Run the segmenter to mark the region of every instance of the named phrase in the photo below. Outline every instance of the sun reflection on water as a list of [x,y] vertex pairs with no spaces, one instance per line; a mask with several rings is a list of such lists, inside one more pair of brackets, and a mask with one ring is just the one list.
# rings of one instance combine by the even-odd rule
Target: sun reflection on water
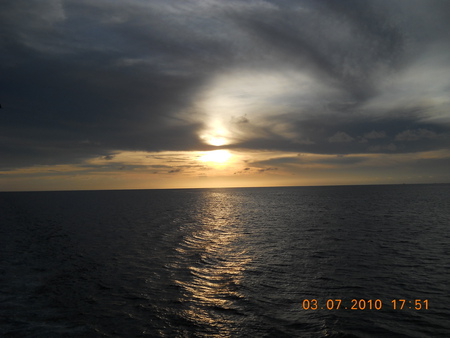
[[246,267],[252,259],[240,245],[236,245],[242,238],[242,232],[237,221],[239,207],[235,201],[231,202],[225,195],[218,192],[206,192],[205,197],[205,202],[198,214],[197,227],[186,235],[177,250],[182,264],[181,269],[189,271],[189,275],[183,275],[175,280],[176,284],[182,288],[183,297],[182,302],[188,305],[182,314],[186,319],[207,330],[210,328],[208,335],[221,331],[221,336],[227,336],[235,334],[232,329],[236,327],[229,316],[222,315],[226,313],[238,313],[240,309],[235,305],[236,301],[244,297],[238,290]]

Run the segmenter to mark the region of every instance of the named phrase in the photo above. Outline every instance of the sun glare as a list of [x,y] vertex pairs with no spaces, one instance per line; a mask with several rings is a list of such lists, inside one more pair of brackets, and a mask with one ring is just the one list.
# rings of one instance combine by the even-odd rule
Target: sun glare
[[219,164],[224,163],[230,159],[232,155],[231,155],[229,151],[225,150],[213,150],[215,151],[211,151],[207,152],[199,158],[200,161],[217,163]]
[[227,140],[223,137],[211,137],[209,140],[209,144],[216,146],[221,146],[226,144],[227,142]]
[[213,132],[207,132],[200,136],[202,140],[206,143],[210,145],[217,146],[221,146],[229,144],[229,140],[227,138],[224,134],[228,134],[225,130],[221,129],[220,130],[216,130]]

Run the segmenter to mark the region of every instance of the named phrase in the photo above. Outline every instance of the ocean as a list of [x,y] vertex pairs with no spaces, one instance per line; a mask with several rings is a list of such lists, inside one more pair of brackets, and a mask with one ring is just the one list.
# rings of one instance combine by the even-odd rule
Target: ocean
[[406,185],[150,190],[43,192],[0,192],[0,337],[367,337],[450,337],[450,184],[429,185]]

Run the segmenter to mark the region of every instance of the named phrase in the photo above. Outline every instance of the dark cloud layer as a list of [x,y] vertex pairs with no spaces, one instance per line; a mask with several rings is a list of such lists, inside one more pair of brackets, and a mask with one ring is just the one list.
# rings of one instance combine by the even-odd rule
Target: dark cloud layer
[[220,118],[230,121],[238,136],[232,147],[332,154],[367,153],[398,153],[449,148],[450,31],[450,4],[446,1],[275,1],[144,1],[132,0],[119,2],[55,0],[35,1],[7,0],[0,3],[0,101],[0,156],[2,169],[42,164],[76,163],[92,157],[108,156],[122,150],[160,151],[165,150],[203,150],[211,148],[198,136],[206,126],[205,112],[198,108],[198,100],[216,76],[249,69],[254,74],[281,69],[304,75],[313,83],[326,89],[307,96],[304,88],[290,87],[286,102],[277,97],[272,100],[272,113],[248,116],[232,111]]

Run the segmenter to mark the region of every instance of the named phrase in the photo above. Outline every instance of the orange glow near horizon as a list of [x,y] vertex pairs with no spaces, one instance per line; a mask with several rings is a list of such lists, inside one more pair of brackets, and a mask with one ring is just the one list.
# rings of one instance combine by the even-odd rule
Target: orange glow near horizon
[[[404,168],[410,168],[414,162],[441,158],[450,159],[450,152],[445,150],[408,154],[383,154],[347,155],[349,163],[334,155],[304,154],[285,152],[240,151],[225,149],[219,149],[208,151],[146,152],[119,151],[115,154],[90,159],[79,165],[39,165],[9,170],[0,171],[0,191],[78,190],[145,189],[206,188],[230,187],[316,185],[392,184],[405,183],[448,183],[448,176],[438,173],[434,175],[424,176],[410,170],[406,176]],[[384,169],[394,164],[400,168],[396,171],[391,172],[387,175],[381,175]],[[331,171],[338,174],[330,176]]]

